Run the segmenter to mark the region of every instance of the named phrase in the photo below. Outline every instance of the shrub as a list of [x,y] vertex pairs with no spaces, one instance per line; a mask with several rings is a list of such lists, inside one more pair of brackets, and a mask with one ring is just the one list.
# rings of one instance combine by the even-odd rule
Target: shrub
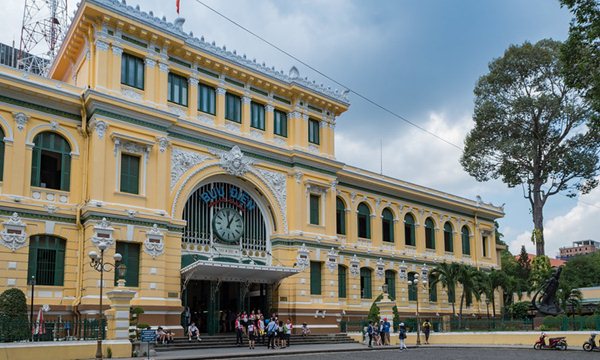
[[5,341],[17,341],[24,340],[29,338],[29,323],[27,315],[27,307],[25,294],[21,290],[14,288],[4,291],[0,296],[0,340]]

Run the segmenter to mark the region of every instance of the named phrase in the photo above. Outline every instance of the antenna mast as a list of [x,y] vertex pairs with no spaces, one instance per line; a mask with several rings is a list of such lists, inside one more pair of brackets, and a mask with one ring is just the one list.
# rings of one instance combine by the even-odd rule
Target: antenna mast
[[67,0],[25,0],[18,60],[18,68],[38,74],[47,75],[47,70],[54,59],[66,32],[68,27],[67,4]]

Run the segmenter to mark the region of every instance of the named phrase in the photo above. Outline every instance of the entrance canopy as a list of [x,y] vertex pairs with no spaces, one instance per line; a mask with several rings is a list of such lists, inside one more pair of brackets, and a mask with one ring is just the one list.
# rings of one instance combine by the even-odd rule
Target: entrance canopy
[[279,266],[275,266],[257,265],[241,263],[232,263],[204,260],[199,260],[181,269],[181,273],[184,278],[190,280],[216,280],[238,282],[263,283],[270,284],[295,274],[301,270],[295,268]]

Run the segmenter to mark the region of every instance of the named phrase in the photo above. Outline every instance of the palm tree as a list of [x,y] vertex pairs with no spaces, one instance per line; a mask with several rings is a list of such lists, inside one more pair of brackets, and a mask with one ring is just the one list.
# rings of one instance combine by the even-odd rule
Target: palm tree
[[575,309],[580,309],[583,298],[582,292],[578,288],[574,288],[567,284],[561,284],[558,293],[558,299],[560,304],[563,309],[568,310],[569,306],[571,309],[571,314],[574,319],[575,313]]
[[474,296],[477,292],[479,272],[477,269],[469,265],[459,265],[459,269],[457,281],[461,284],[462,288],[462,292],[461,297],[459,315],[459,327],[461,327],[462,318],[463,312],[463,307],[466,303],[467,306],[471,305]]
[[505,287],[507,282],[507,275],[503,272],[492,269],[488,272],[481,272],[481,279],[483,283],[482,286],[487,299],[492,303],[492,314],[494,318],[496,317],[495,300],[495,293],[496,289]]
[[430,286],[434,286],[438,283],[442,284],[442,287],[448,289],[448,301],[452,306],[452,315],[456,315],[455,306],[456,283],[457,283],[460,266],[459,264],[453,263],[449,264],[445,262],[443,263],[439,264],[431,271],[430,276],[433,280],[430,284]]

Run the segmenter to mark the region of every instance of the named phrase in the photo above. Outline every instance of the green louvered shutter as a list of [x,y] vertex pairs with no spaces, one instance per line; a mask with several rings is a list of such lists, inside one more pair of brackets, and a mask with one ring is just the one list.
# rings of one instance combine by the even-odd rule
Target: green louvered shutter
[[338,297],[341,298],[345,298],[347,297],[346,288],[346,267],[342,265],[338,265]]
[[311,261],[310,264],[310,285],[311,295],[321,295],[321,262],[315,262]]
[[[126,283],[125,285],[129,287],[139,287],[139,265],[140,245],[136,243],[117,242],[116,252],[122,255],[122,262],[127,268],[125,277]],[[114,277],[115,285],[117,285],[118,275],[118,271],[115,271]]]
[[32,166],[31,181],[31,185],[39,187],[40,185],[40,174],[41,170],[40,166],[41,160],[41,150],[38,146],[34,146],[32,153]]
[[36,241],[36,237],[32,236],[29,240],[30,244],[29,246],[28,265],[28,282],[30,281],[31,277],[36,275],[37,271],[37,256],[38,242]]
[[62,155],[61,178],[61,183],[60,190],[67,191],[69,191],[70,187],[71,165],[71,158],[70,154],[67,154],[63,153]]
[[64,278],[65,256],[65,241],[58,238],[54,238],[54,247],[56,251],[55,265],[54,272],[54,286],[62,286],[64,283]]

